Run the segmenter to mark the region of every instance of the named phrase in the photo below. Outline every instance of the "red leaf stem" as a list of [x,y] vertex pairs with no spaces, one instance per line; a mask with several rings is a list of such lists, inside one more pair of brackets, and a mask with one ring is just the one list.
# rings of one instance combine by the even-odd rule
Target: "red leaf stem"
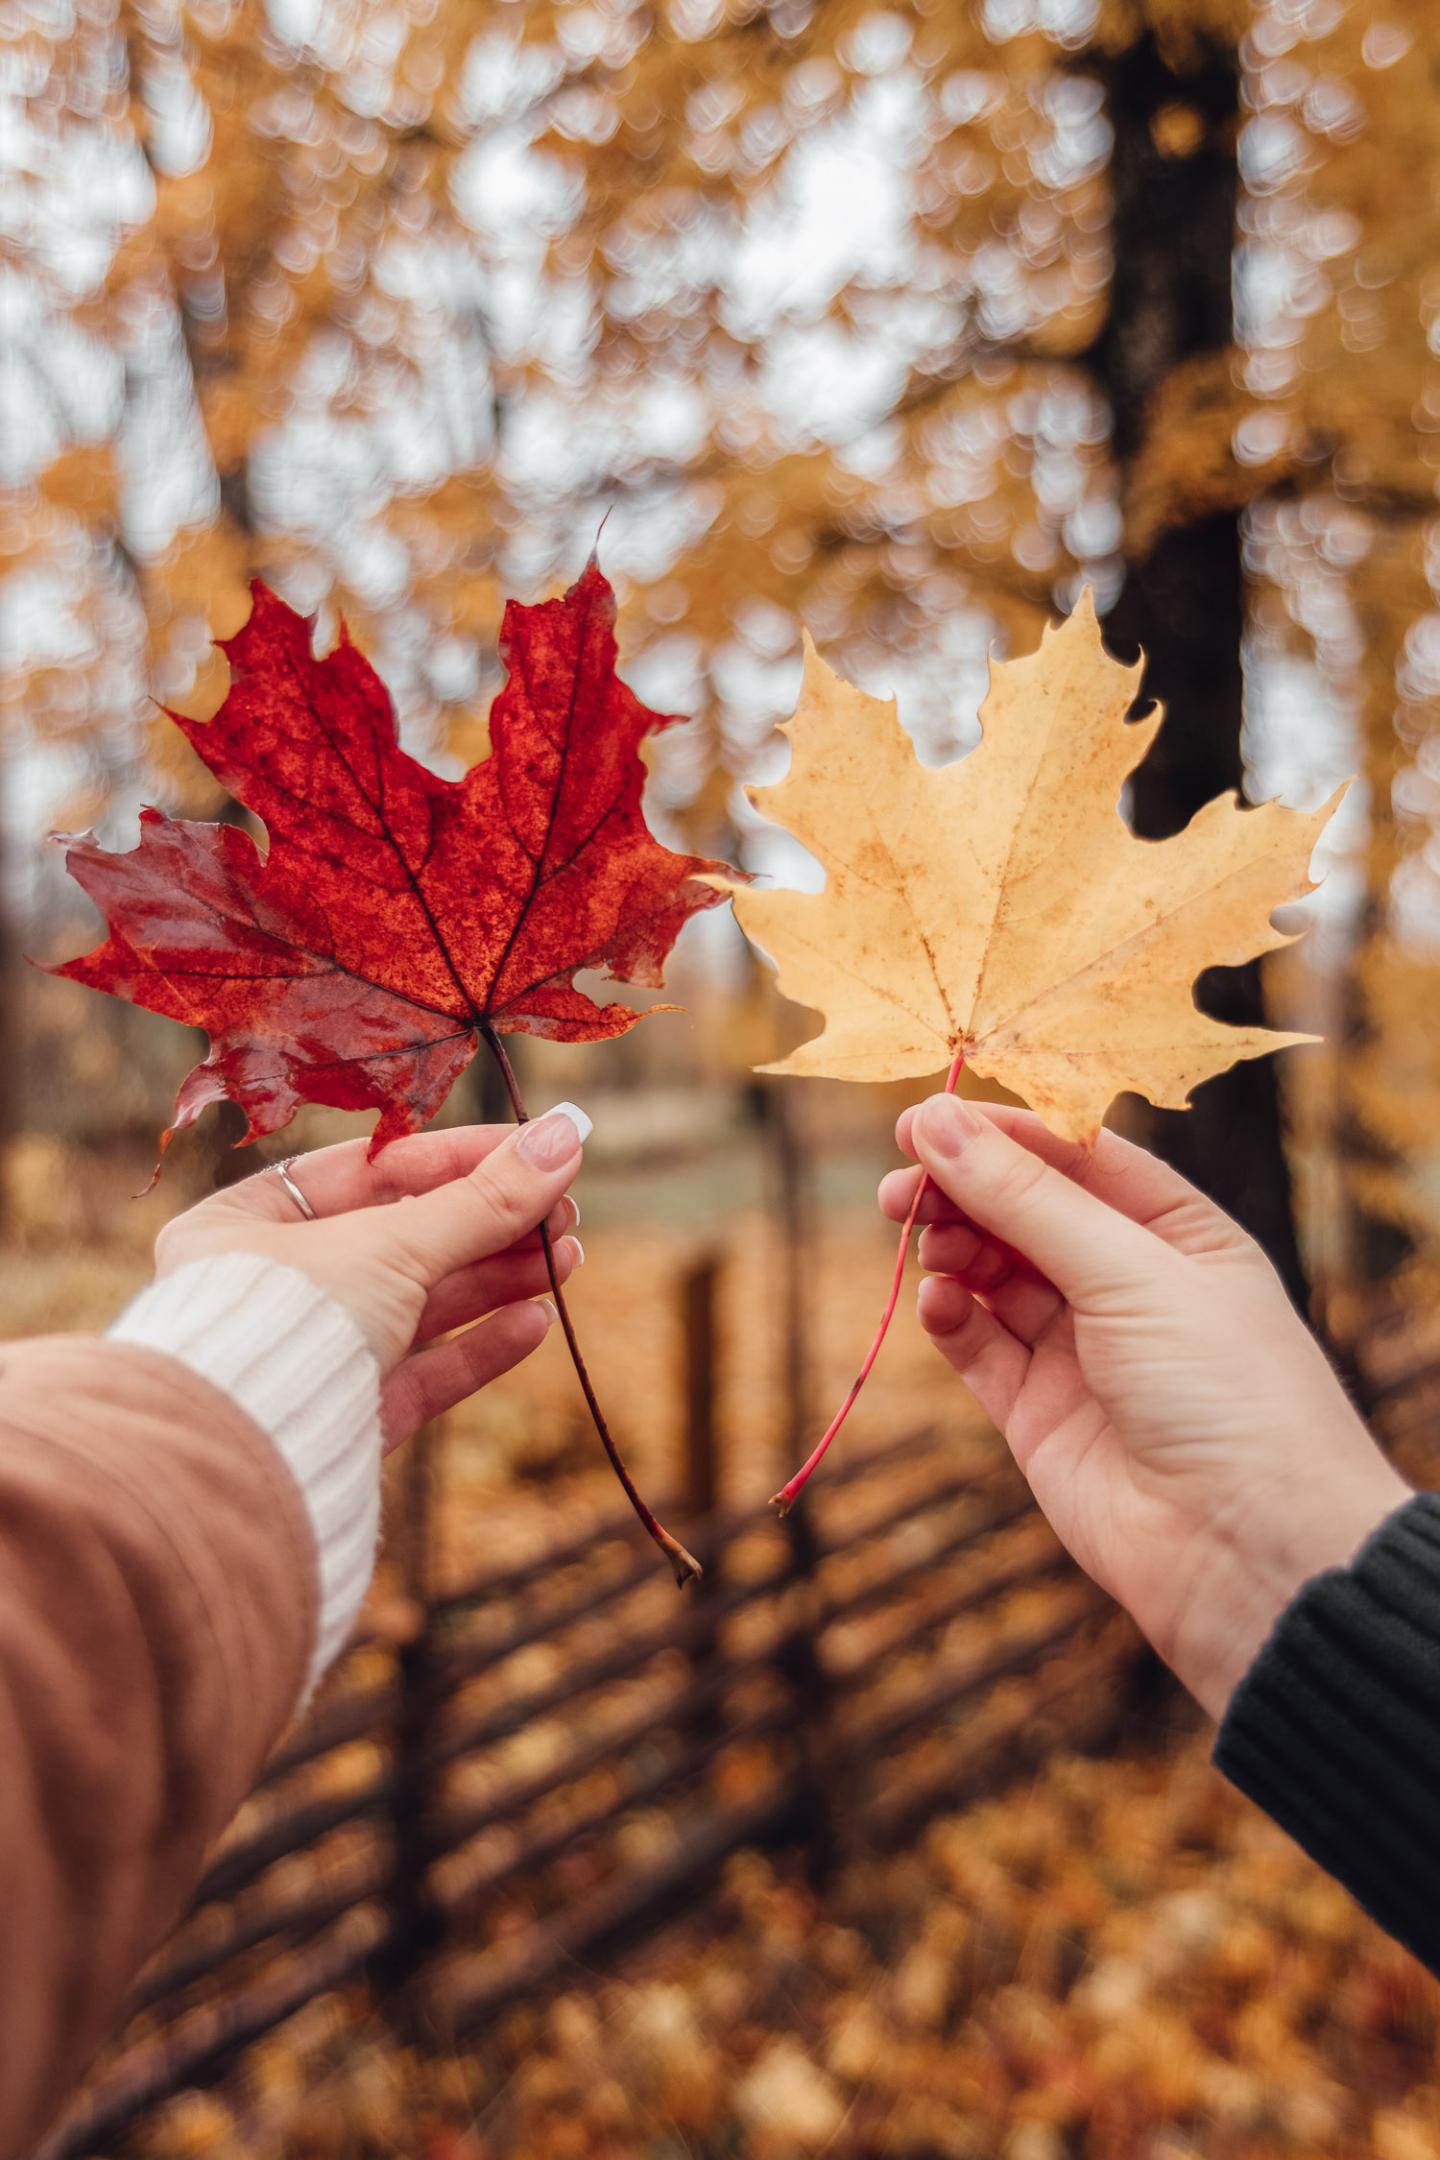
[[[879,1325],[858,1373],[843,1402],[807,1461],[772,1498],[772,1504],[783,1518],[796,1501],[827,1452],[859,1396],[883,1344],[897,1304],[913,1232],[930,1179],[927,1172],[921,1178],[900,1235],[890,1291]],[[964,1066],[964,1049],[957,1052],[949,1071],[944,1092],[953,1094]]]

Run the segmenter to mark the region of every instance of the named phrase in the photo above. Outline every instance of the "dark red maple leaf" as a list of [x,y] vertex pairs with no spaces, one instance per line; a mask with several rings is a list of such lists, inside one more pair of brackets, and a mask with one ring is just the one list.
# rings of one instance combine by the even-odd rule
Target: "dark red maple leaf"
[[[509,678],[491,708],[491,752],[458,783],[441,778],[399,749],[389,695],[347,633],[323,659],[311,652],[311,624],[258,582],[248,623],[224,645],[233,673],[224,705],[209,724],[172,714],[204,763],[267,827],[265,855],[236,827],[173,820],[147,808],[136,849],[112,855],[87,836],[66,839],[68,867],[108,919],[107,942],[54,972],[208,1031],[211,1049],[180,1087],[170,1136],[224,1096],[247,1112],[246,1142],[283,1127],[303,1102],[380,1111],[370,1153],[429,1119],[484,1039],[498,1057],[518,1117],[525,1115],[499,1035],[515,1029],[577,1043],[621,1035],[643,1015],[620,1003],[598,1004],[574,985],[581,968],[652,987],[686,918],[725,899],[694,876],[726,866],[663,848],[642,816],[642,739],[672,721],[647,709],[615,674],[614,594],[593,559],[563,599],[506,608],[500,645]],[[626,1493],[683,1582],[700,1571],[692,1557],[656,1521],[631,1481],[594,1395],[542,1227],[552,1291],[587,1404]]]
[[284,1126],[302,1102],[380,1111],[371,1153],[432,1116],[488,1031],[522,1031],[577,1043],[620,1035],[643,1017],[621,1002],[599,1005],[573,984],[580,968],[653,987],[684,920],[725,897],[693,876],[723,866],[663,848],[643,820],[641,740],[673,720],[649,711],[615,674],[614,593],[593,560],[563,599],[506,607],[500,643],[509,678],[491,708],[491,753],[458,782],[442,779],[399,748],[389,694],[347,633],[323,659],[311,653],[310,622],[257,582],[250,620],[224,647],[233,672],[227,699],[209,724],[172,715],[208,768],[268,829],[266,855],[238,828],[174,820],[147,808],[135,850],[112,855],[87,836],[65,839],[68,867],[109,920],[109,940],[55,972],[208,1031],[212,1048],[180,1088],[172,1132],[227,1095],[247,1111],[247,1142]]

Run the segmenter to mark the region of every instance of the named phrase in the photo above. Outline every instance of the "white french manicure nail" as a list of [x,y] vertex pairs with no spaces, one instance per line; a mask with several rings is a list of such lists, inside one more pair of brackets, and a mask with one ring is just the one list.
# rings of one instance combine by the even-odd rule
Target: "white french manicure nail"
[[554,1170],[570,1161],[592,1129],[592,1121],[578,1107],[568,1103],[561,1103],[521,1126],[515,1144],[519,1157],[539,1170]]
[[593,1121],[579,1106],[569,1101],[562,1101],[552,1107],[547,1116],[563,1115],[569,1118],[575,1126],[580,1142],[583,1144],[593,1130]]
[[582,1242],[578,1237],[571,1235],[568,1239],[569,1244],[574,1248],[575,1256],[574,1264],[578,1266],[585,1263],[585,1249]]
[[572,1230],[578,1227],[581,1220],[581,1212],[580,1203],[570,1194],[566,1194],[566,1199],[570,1209],[572,1217],[571,1226]]
[[552,1299],[548,1297],[543,1297],[535,1301],[541,1306],[548,1316],[547,1325],[552,1324],[558,1319],[558,1309]]

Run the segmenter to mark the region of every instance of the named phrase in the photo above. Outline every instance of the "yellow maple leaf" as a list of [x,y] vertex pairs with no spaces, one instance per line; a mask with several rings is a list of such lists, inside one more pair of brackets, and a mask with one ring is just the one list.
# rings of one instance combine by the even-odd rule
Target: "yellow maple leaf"
[[749,790],[751,801],[816,855],[828,875],[820,893],[726,885],[745,933],[776,960],[782,993],[824,1014],[824,1030],[765,1071],[879,1082],[942,1072],[962,1053],[966,1067],[1026,1099],[1060,1135],[1092,1140],[1114,1095],[1133,1089],[1160,1106],[1183,1107],[1193,1086],[1237,1061],[1313,1037],[1223,1024],[1197,1010],[1191,986],[1204,967],[1238,964],[1292,941],[1270,923],[1274,910],[1313,889],[1307,865],[1338,796],[1312,814],[1216,797],[1170,840],[1139,840],[1118,815],[1125,782],[1153,741],[1163,714],[1126,723],[1141,673],[1106,654],[1088,590],[1067,622],[1045,631],[1038,652],[992,666],[979,747],[944,769],[923,768],[890,700],[873,698],[833,674],[806,638],[803,692],[787,733],[793,762],[779,785]]

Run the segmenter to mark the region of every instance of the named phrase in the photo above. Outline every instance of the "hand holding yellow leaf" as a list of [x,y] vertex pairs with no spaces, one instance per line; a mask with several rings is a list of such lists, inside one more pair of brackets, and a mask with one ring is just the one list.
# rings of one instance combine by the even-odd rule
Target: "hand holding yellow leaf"
[[[1274,910],[1312,890],[1307,865],[1335,801],[1310,814],[1217,797],[1171,840],[1138,840],[1119,815],[1123,786],[1154,740],[1162,714],[1127,723],[1141,675],[1106,654],[1088,591],[1069,620],[1044,634],[1038,653],[993,666],[978,748],[939,771],[922,767],[890,701],[876,700],[835,676],[807,641],[801,702],[786,731],[794,754],[787,778],[750,798],[818,857],[828,876],[821,893],[729,887],[744,931],[776,960],[781,991],[825,1014],[824,1030],[768,1071],[877,1082],[968,1067],[1024,1098],[1058,1134],[1089,1142],[1116,1093],[1133,1089],[1160,1106],[1183,1107],[1195,1085],[1237,1061],[1311,1038],[1221,1023],[1196,1009],[1192,984],[1204,967],[1237,964],[1291,941],[1270,923]],[[808,1465],[779,1498],[792,1499],[849,1409],[883,1335],[889,1311],[856,1386]]]

